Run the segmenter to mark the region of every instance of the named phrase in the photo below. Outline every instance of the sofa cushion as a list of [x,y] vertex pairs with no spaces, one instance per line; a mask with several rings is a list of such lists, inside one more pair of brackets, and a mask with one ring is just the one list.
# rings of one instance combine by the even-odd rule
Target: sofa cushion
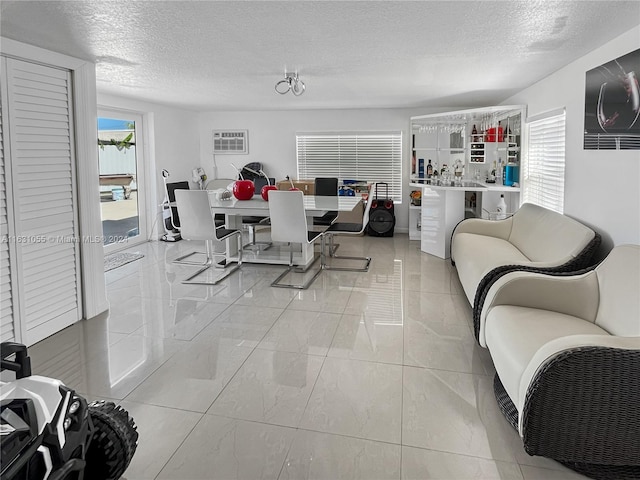
[[548,342],[557,338],[572,335],[609,335],[606,331],[594,324],[576,317],[559,313],[535,308],[512,306],[494,306],[487,315],[485,329],[486,344],[490,351],[496,370],[505,389],[515,405],[520,405],[523,400],[518,397],[520,389],[520,381],[527,366],[537,351]]
[[470,304],[473,305],[477,287],[483,277],[490,271],[498,266],[514,264],[523,265],[531,263],[529,259],[513,245],[507,241],[494,237],[469,233],[458,233],[456,237],[453,254],[455,259],[460,280]]
[[513,224],[509,241],[533,262],[539,262],[548,263],[553,266],[561,265],[578,256],[595,236],[594,231],[582,224],[564,215],[526,202],[513,217]]

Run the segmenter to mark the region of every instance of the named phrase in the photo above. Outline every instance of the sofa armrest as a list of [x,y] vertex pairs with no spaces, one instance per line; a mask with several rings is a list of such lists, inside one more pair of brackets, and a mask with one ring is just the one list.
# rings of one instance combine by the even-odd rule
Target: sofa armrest
[[505,218],[507,219],[494,221],[490,220],[474,218],[465,219],[460,222],[453,228],[450,245],[450,252],[451,263],[455,265],[455,260],[452,255],[455,236],[459,233],[468,233],[489,236],[499,238],[507,241],[510,235],[513,221],[512,217]]
[[557,277],[579,275],[594,269],[597,266],[582,259],[587,258],[591,258],[592,245],[599,244],[601,236],[597,235],[585,251],[585,255],[580,255],[580,260],[576,258],[562,265],[550,266],[546,264],[538,262],[533,262],[527,265],[503,265],[495,268],[486,274],[480,281],[477,287],[474,299],[473,306],[472,317],[474,325],[474,335],[479,342],[480,336],[481,315],[486,298],[492,285],[505,275],[512,272],[535,272]]
[[551,274],[532,271],[517,270],[502,275],[488,289],[480,310],[477,340],[481,346],[486,347],[486,343],[484,329],[487,315],[491,308],[498,305],[510,305],[542,309],[561,313],[577,317],[591,322],[595,321],[599,300],[599,291],[596,273],[592,270],[586,271],[581,274],[571,273],[561,273]]
[[519,396],[516,407],[520,413],[518,428],[528,454],[547,456],[561,461],[607,465],[640,465],[640,411],[637,407],[640,396],[640,337],[620,337],[604,335],[574,335],[555,339],[542,346],[531,360],[521,378]]
[[473,218],[466,219],[458,223],[454,230],[454,234],[461,233],[470,233],[491,236],[507,240],[510,234],[513,221],[512,216],[505,219],[496,221],[483,219]]

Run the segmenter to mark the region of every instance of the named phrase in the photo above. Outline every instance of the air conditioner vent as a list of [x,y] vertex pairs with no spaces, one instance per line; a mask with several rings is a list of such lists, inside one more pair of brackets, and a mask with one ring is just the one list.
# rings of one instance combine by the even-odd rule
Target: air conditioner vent
[[213,153],[230,154],[248,154],[248,130],[213,130]]

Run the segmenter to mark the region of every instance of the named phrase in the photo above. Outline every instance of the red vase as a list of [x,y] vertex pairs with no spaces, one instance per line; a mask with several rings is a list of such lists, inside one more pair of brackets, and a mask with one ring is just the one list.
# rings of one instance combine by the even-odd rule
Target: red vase
[[239,200],[249,200],[253,198],[255,188],[254,183],[250,180],[236,180],[233,185],[233,193],[235,197]]
[[278,189],[277,186],[273,185],[264,185],[261,191],[261,195],[263,199],[263,200],[268,201],[268,195],[269,191]]

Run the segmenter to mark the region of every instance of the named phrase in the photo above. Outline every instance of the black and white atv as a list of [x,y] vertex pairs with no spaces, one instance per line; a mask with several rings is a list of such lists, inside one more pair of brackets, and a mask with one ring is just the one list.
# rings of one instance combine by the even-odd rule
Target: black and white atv
[[98,401],[88,404],[86,400],[58,380],[31,374],[30,359],[27,354],[27,348],[21,344],[9,342],[0,344],[1,356],[1,371],[15,371],[15,381],[0,382],[1,411],[0,416],[1,451],[0,466],[0,480],[118,480],[129,465],[137,446],[138,433],[133,420],[125,410],[111,402]]

